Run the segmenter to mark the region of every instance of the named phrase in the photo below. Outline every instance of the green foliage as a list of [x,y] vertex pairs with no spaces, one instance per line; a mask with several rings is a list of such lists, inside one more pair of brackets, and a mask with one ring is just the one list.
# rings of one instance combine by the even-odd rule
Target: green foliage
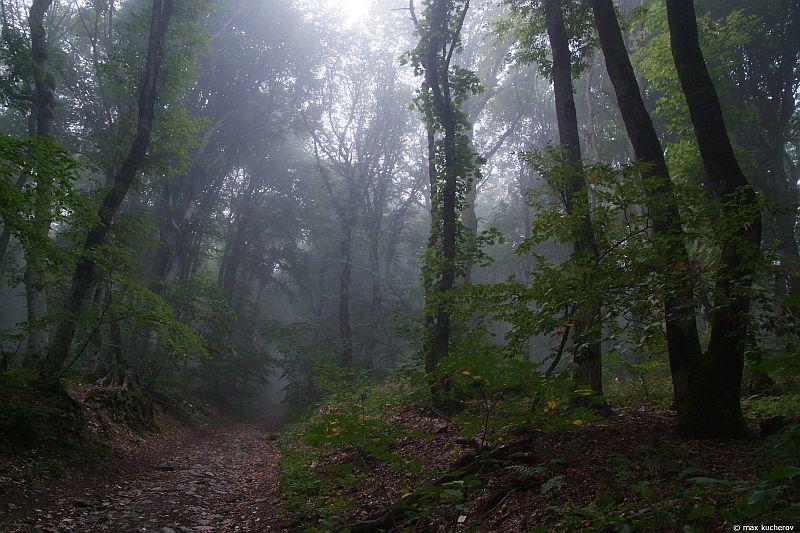
[[[429,364],[444,355],[435,347],[436,327],[445,310],[452,306],[452,289],[456,278],[463,275],[470,263],[468,257],[474,253],[475,238],[466,231],[457,214],[466,207],[466,197],[475,180],[480,179],[480,167],[485,161],[472,147],[468,114],[461,109],[468,97],[483,90],[475,73],[452,63],[453,53],[461,51],[461,31],[469,6],[468,0],[423,3],[423,11],[415,22],[415,33],[419,38],[417,46],[403,57],[410,63],[416,75],[424,78],[414,100],[414,106],[423,113],[428,140],[429,173],[431,206],[431,221],[430,236],[421,271],[422,284],[426,292],[424,336]],[[448,323],[446,329],[448,338],[452,329]]]
[[[341,527],[347,512],[354,504],[334,496],[338,488],[368,482],[378,487],[378,496],[387,507],[391,504],[386,483],[388,469],[417,473],[421,467],[420,461],[406,458],[392,451],[392,445],[402,437],[421,436],[383,420],[381,409],[398,401],[403,395],[392,389],[373,386],[358,377],[354,369],[342,369],[331,365],[317,368],[315,387],[323,394],[330,393],[328,404],[320,412],[284,434],[282,445],[284,452],[281,463],[281,488],[288,516],[312,512],[319,515],[319,529],[307,529],[311,531],[327,531]],[[324,461],[327,467],[313,473],[309,466]],[[330,463],[330,457],[345,453],[345,460]]]
[[800,394],[790,392],[782,395],[772,396],[759,396],[743,398],[742,403],[743,409],[747,416],[757,422],[776,417],[785,417],[790,418],[800,413]]
[[[665,264],[663,252],[673,238],[653,235],[652,209],[641,208],[651,205],[649,190],[659,184],[641,178],[643,166],[639,164],[614,167],[600,163],[587,168],[586,175],[598,248],[597,258],[588,253],[559,258],[558,245],[566,250],[581,222],[580,215],[567,213],[564,205],[565,185],[573,171],[556,147],[528,153],[528,160],[546,179],[546,187],[531,193],[530,202],[539,214],[531,227],[531,237],[518,246],[517,254],[532,254],[534,262],[528,286],[513,276],[503,283],[465,288],[462,295],[465,306],[472,312],[509,324],[505,345],[500,350],[511,356],[522,355],[531,336],[546,335],[561,339],[583,313],[588,312],[597,301],[602,301],[602,323],[608,326],[592,335],[603,336],[607,363],[625,366],[635,364],[646,366],[626,368],[636,373],[663,365],[666,358],[666,343],[663,321],[663,299],[681,289],[679,282],[688,277],[695,290],[696,301],[685,303],[685,312],[692,316],[712,299],[714,282],[722,243],[734,238],[738,230],[760,206],[746,206],[739,194],[725,200],[738,206],[730,211],[693,185],[674,183],[674,195],[683,217],[684,233],[679,237],[689,256],[687,264]],[[766,284],[756,284],[749,290],[752,297],[762,294],[766,298],[770,289]],[[758,270],[767,280],[772,267],[763,259]]]
[[[632,35],[632,58],[640,75],[648,81],[645,87],[645,94],[656,102],[653,112],[653,117],[663,121],[669,140],[666,155],[674,178],[681,181],[688,180],[696,184],[702,183],[702,166],[686,103],[674,68],[663,68],[672,63],[665,4],[653,1],[645,4],[632,12],[628,24],[635,30]],[[743,65],[743,48],[758,35],[759,18],[745,10],[734,10],[723,18],[715,19],[708,14],[702,14],[698,18],[698,26],[701,43],[712,77],[722,98],[726,123],[730,131],[754,123],[758,120],[758,112],[755,106],[737,99],[726,99],[725,94],[734,94],[736,66]],[[737,154],[740,159],[747,160],[747,146],[737,146]]]
[[[327,478],[319,475],[313,470],[313,466],[318,457],[317,452],[312,448],[301,444],[302,425],[284,429],[279,444],[281,448],[280,471],[280,481],[279,486],[283,502],[282,508],[278,511],[288,520],[293,516],[321,512],[323,524],[327,523],[328,519],[337,517],[344,511],[343,501],[334,495],[334,483]],[[314,531],[309,524],[306,530]],[[317,530],[322,531],[323,525]]]
[[[107,243],[102,247],[91,252],[91,256],[103,276],[101,299],[88,311],[77,317],[81,333],[77,339],[79,348],[70,364],[74,364],[86,355],[85,350],[103,335],[110,324],[118,323],[124,339],[133,339],[129,347],[141,351],[135,360],[144,383],[149,385],[156,381],[166,368],[174,368],[178,362],[187,360],[191,356],[205,358],[208,354],[199,325],[183,319],[178,311],[181,300],[173,301],[156,287],[150,277],[143,272],[137,255],[141,249],[152,243],[149,233],[150,226],[145,219],[135,216],[122,216],[114,226]],[[200,307],[204,301],[202,290],[197,290],[194,305]],[[54,313],[49,318],[54,322],[63,319],[61,315]],[[145,345],[152,340],[157,340],[155,352],[152,343]],[[191,314],[186,310],[189,318],[194,318]],[[209,321],[214,317],[209,313]]]
[[652,353],[648,358],[639,356],[637,361],[612,354],[606,360],[611,375],[604,382],[604,393],[609,403],[632,407],[645,407],[656,412],[666,410],[672,407],[674,396],[673,386],[668,364],[664,355],[659,356]]
[[466,518],[465,511],[467,507],[469,494],[483,485],[479,477],[459,471],[452,471],[443,476],[442,482],[437,484],[425,484],[414,493],[415,499],[410,510],[414,519],[420,519],[437,515],[444,516],[444,522],[450,524],[454,529],[460,527]]
[[0,62],[4,67],[0,72],[0,101],[3,105],[12,106],[23,111],[29,111],[33,100],[33,89],[32,84],[33,76],[30,52],[30,41],[25,32],[25,13],[14,12],[12,5],[4,6],[2,30],[0,34]]
[[613,467],[614,484],[588,505],[570,510],[562,517],[566,526],[579,527],[588,518],[592,519],[592,526],[619,531],[677,530],[690,531],[704,531],[724,525],[759,523],[792,523],[797,520],[800,501],[796,480],[800,472],[797,462],[800,440],[796,424],[768,439],[762,445],[764,464],[758,477],[754,479],[724,479],[710,476],[701,464],[701,458],[679,450],[671,451],[647,445],[638,446],[630,455],[614,455],[610,462]]
[[[45,235],[37,231],[34,214],[37,204],[37,195],[47,194],[47,199],[38,199],[50,206],[50,218],[54,224],[85,226],[94,220],[94,214],[88,201],[76,186],[81,166],[68,152],[52,139],[39,137],[32,137],[19,140],[0,133],[0,214],[4,227],[16,237],[28,254],[36,254],[49,261],[51,265],[64,261],[64,257]],[[37,184],[48,184],[44,189]]]
[[[198,58],[208,44],[209,36],[207,27],[214,9],[210,0],[200,0],[191,2],[176,2],[165,42],[157,89],[160,104],[156,111],[153,129],[153,137],[144,167],[145,171],[173,175],[188,169],[191,164],[191,150],[199,145],[199,135],[208,124],[208,119],[191,115],[186,108],[187,90],[196,80],[199,73]],[[135,133],[140,74],[146,55],[151,2],[133,1],[124,4],[117,15],[113,25],[113,46],[106,50],[96,74],[105,88],[103,92],[103,112],[116,114],[116,122],[111,133],[101,126],[92,130],[95,142],[100,149],[95,163],[109,175],[123,162]]]
[[[237,333],[238,324],[236,315],[216,283],[205,276],[195,276],[185,282],[168,286],[166,298],[175,310],[175,315],[194,336],[201,349],[184,351],[176,362],[182,362],[193,358],[197,363],[176,374],[165,372],[166,376],[172,375],[176,386],[185,381],[199,382],[204,390],[231,401],[246,395],[263,384],[270,362],[269,354],[243,340],[244,335]],[[220,388],[224,380],[224,390]]]
[[272,324],[273,335],[278,349],[283,355],[282,369],[284,378],[287,382],[284,401],[287,406],[287,416],[292,419],[304,416],[309,408],[318,404],[325,394],[316,389],[319,382],[314,369],[334,366],[336,349],[328,343],[324,342],[313,343],[308,340],[311,336],[311,329],[314,325],[297,322],[289,326],[283,326]]
[[800,425],[794,424],[786,427],[779,433],[767,438],[764,446],[765,452],[773,456],[777,461],[777,465],[761,475],[757,480],[728,480],[704,477],[690,479],[696,484],[695,488],[689,491],[688,495],[702,494],[712,487],[721,487],[736,496],[733,504],[719,510],[719,514],[730,523],[741,523],[777,520],[791,523],[800,518],[800,486],[797,482],[797,478],[800,474],[800,465],[797,460],[800,455]]
[[557,429],[573,429],[597,417],[592,410],[570,404],[571,399],[576,393],[581,393],[573,382],[560,378],[548,378],[538,371],[538,364],[511,358],[498,354],[481,353],[468,355],[454,355],[441,362],[435,372],[424,378],[442,389],[441,396],[466,404],[466,409],[459,417],[464,434],[477,437],[486,445],[492,445],[508,437],[508,432],[528,425],[547,432]]
[[[386,465],[401,467],[410,465],[407,460],[392,452],[390,448],[393,442],[409,433],[396,425],[383,420],[382,409],[391,403],[391,398],[380,388],[357,376],[355,369],[344,369],[332,366],[317,367],[316,387],[330,403],[309,421],[304,438],[310,445],[320,448],[346,449],[355,452],[358,458],[366,466],[373,460]],[[374,471],[375,476],[380,477],[380,471]]]
[[66,414],[63,410],[57,407],[38,402],[30,402],[12,399],[0,405],[0,435],[2,435],[4,445],[21,446],[28,446],[36,443],[45,435],[52,418],[56,418]]
[[[512,60],[519,65],[535,64],[543,75],[550,77],[552,70],[552,62],[544,9],[544,2],[540,0],[502,0],[511,7],[511,12],[507,19],[500,22],[497,26],[498,33],[511,35],[516,45],[513,50]],[[586,67],[588,61],[597,47],[597,39],[594,28],[590,4],[583,1],[570,0],[561,2],[567,34],[569,38],[573,76],[577,77]]]
[[79,419],[79,414],[74,403],[64,390],[57,384],[38,382],[35,373],[19,369],[0,373],[0,448],[15,453],[20,453],[43,444],[53,435],[73,435]]

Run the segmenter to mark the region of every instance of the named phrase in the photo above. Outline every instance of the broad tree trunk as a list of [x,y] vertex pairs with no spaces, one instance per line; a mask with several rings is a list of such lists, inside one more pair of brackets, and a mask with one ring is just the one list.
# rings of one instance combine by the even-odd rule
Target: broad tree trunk
[[[566,184],[565,205],[568,214],[580,216],[580,225],[574,236],[574,256],[578,258],[598,258],[598,252],[591,220],[590,206],[582,161],[571,73],[571,58],[567,34],[560,0],[544,0],[548,34],[552,50],[553,62],[552,70],[558,127],[561,146],[567,162],[572,168],[572,172]],[[602,370],[599,315],[600,302],[595,301],[590,304],[588,309],[578,310],[573,331],[574,376],[576,380],[589,386],[598,394],[602,394]]]
[[163,54],[163,45],[173,11],[175,0],[154,0],[151,15],[146,63],[139,93],[138,116],[136,134],[128,154],[115,175],[110,189],[106,193],[98,210],[99,222],[90,229],[84,243],[84,254],[77,264],[66,300],[65,309],[69,318],[60,324],[51,342],[43,370],[44,377],[54,377],[61,369],[68,356],[77,325],[76,316],[84,311],[97,277],[97,266],[91,255],[105,243],[114,219],[143,162],[150,142],[154,117],[155,103],[157,98],[156,87]]
[[[47,317],[47,273],[43,249],[35,245],[26,249],[25,258],[26,263],[24,277],[27,306],[27,316],[29,327],[27,349],[23,364],[26,368],[39,369],[47,354],[48,334],[47,327],[41,322]],[[44,21],[45,15],[52,4],[52,0],[34,0],[29,11],[29,24],[31,39],[31,54],[35,93],[33,112],[35,116],[36,134],[41,137],[50,137],[52,128],[54,99],[53,77],[48,71],[48,41]],[[41,176],[35,176],[36,182],[33,224],[33,231],[43,242],[48,239],[51,222],[51,212],[52,180]]]
[[685,410],[692,370],[702,356],[702,350],[696,324],[692,280],[679,210],[675,199],[663,150],[649,114],[646,108],[634,73],[617,19],[612,0],[591,0],[594,18],[609,75],[615,90],[617,100],[637,162],[646,163],[642,175],[647,198],[648,213],[652,219],[657,252],[666,272],[666,288],[664,301],[667,343],[676,403],[679,411]]
[[728,233],[722,246],[719,268],[716,275],[710,341],[705,355],[692,370],[687,398],[679,414],[679,430],[685,434],[702,437],[735,436],[747,432],[740,401],[744,354],[748,328],[751,282],[759,252],[761,233],[761,218],[754,191],[743,174],[730,143],[717,93],[710,76],[700,47],[693,0],[666,0],[672,52],[682,89],[686,99],[705,170],[727,217],[740,220]]

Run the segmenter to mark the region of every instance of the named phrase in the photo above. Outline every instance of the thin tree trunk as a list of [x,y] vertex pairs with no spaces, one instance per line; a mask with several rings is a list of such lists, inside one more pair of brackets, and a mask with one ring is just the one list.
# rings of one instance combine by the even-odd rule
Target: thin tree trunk
[[173,0],[154,0],[152,8],[146,64],[140,89],[136,133],[130,149],[114,178],[111,189],[107,191],[98,210],[99,222],[90,229],[84,244],[84,254],[77,264],[66,300],[65,309],[69,318],[60,324],[50,345],[44,367],[44,377],[54,377],[61,369],[68,356],[77,325],[76,317],[84,311],[96,279],[98,269],[91,254],[104,244],[114,219],[144,160],[151,138],[156,98],[156,85],[163,55],[163,45],[173,11]]
[[599,151],[599,145],[595,122],[595,111],[594,100],[592,91],[594,76],[595,57],[592,57],[589,62],[588,69],[586,75],[585,91],[586,105],[586,134],[587,143],[592,159],[592,163],[599,163],[601,159]]
[[[426,297],[425,328],[423,351],[425,359],[425,373],[430,373],[434,371],[438,362],[433,342],[436,322],[436,316],[432,301],[435,290],[433,274],[428,266],[423,268],[423,282]],[[438,216],[434,197],[436,184],[435,147],[435,132],[433,124],[434,119],[430,110],[426,110],[426,128],[429,186],[431,229],[427,245],[429,253],[438,247],[438,233],[435,229],[435,224]]]
[[[531,185],[531,170],[527,165],[522,165],[517,175],[519,186],[519,193],[522,200],[521,205],[522,210],[523,236],[524,241],[529,241],[532,235],[532,228],[531,209],[527,201],[529,192]],[[521,266],[522,271],[520,277],[525,287],[530,287],[532,282],[531,272],[534,266],[534,256],[532,250],[526,250],[522,257]],[[527,362],[533,359],[533,353],[534,343],[532,338],[528,338],[525,343],[524,357]]]
[[[6,264],[5,260],[10,242],[11,235],[11,231],[3,225],[0,231],[0,281],[2,280],[5,274]],[[15,184],[16,188],[21,191],[27,182],[29,177],[27,173],[21,173]],[[30,135],[34,135],[34,132],[30,132]]]
[[353,350],[352,329],[350,319],[350,300],[352,280],[352,243],[353,229],[352,212],[346,212],[342,218],[342,235],[340,245],[342,268],[340,275],[339,300],[339,333],[341,345],[340,364],[343,368],[353,366],[354,361]]
[[379,355],[383,353],[386,345],[383,338],[383,292],[380,253],[380,238],[383,216],[384,202],[379,202],[377,207],[370,233],[369,254],[372,273],[372,281],[370,305],[370,321],[372,330],[370,334],[372,347],[372,352],[378,351],[378,353],[370,353],[370,362],[373,367]]
[[721,203],[726,216],[738,220],[722,246],[719,268],[716,275],[710,341],[705,355],[692,371],[687,401],[679,415],[679,430],[686,434],[701,437],[744,435],[746,428],[740,402],[742,376],[749,318],[750,290],[760,245],[761,233],[761,218],[754,191],[743,174],[730,143],[717,93],[707,69],[699,43],[693,0],[666,0],[672,52],[682,89],[686,98],[705,170],[714,187],[714,194]]
[[[566,184],[565,206],[569,214],[580,216],[580,225],[574,236],[574,256],[578,258],[598,258],[598,252],[591,220],[590,206],[582,161],[571,73],[571,54],[560,0],[545,0],[545,9],[547,21],[547,29],[553,56],[553,66],[552,71],[560,142],[568,164],[572,167],[572,172]],[[577,381],[590,386],[595,393],[602,395],[602,370],[599,315],[600,302],[594,301],[585,309],[579,309],[573,329],[574,376]]]
[[[432,236],[429,242],[436,245],[436,250],[440,255],[434,259],[438,282],[435,289],[427,291],[427,308],[433,323],[432,338],[426,358],[426,368],[432,368],[449,355],[452,331],[449,305],[456,275],[457,227],[457,200],[459,179],[466,180],[465,173],[470,172],[468,146],[459,146],[459,134],[463,128],[451,90],[449,75],[450,64],[469,5],[467,0],[458,16],[458,25],[453,29],[451,17],[452,3],[446,0],[434,0],[427,5],[427,18],[425,26],[417,25],[425,44],[420,60],[424,70],[425,81],[424,86],[429,93],[427,121],[435,120],[443,135],[441,141],[443,161],[441,171],[429,161],[432,190]],[[429,129],[429,156],[431,151],[431,133]]]

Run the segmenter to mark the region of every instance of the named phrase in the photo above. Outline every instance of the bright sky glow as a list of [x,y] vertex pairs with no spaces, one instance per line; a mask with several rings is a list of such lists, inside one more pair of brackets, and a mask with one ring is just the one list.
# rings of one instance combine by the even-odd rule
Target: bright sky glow
[[364,16],[367,13],[371,0],[329,0],[332,4],[336,5],[342,9],[343,14],[347,17],[348,21],[353,21]]

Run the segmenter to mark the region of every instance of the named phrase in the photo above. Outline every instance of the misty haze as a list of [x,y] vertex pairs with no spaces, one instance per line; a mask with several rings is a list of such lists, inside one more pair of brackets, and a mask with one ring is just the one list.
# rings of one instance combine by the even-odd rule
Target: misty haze
[[0,0],[0,532],[487,532],[791,530],[800,526],[800,235],[797,228],[800,172],[800,0]]

